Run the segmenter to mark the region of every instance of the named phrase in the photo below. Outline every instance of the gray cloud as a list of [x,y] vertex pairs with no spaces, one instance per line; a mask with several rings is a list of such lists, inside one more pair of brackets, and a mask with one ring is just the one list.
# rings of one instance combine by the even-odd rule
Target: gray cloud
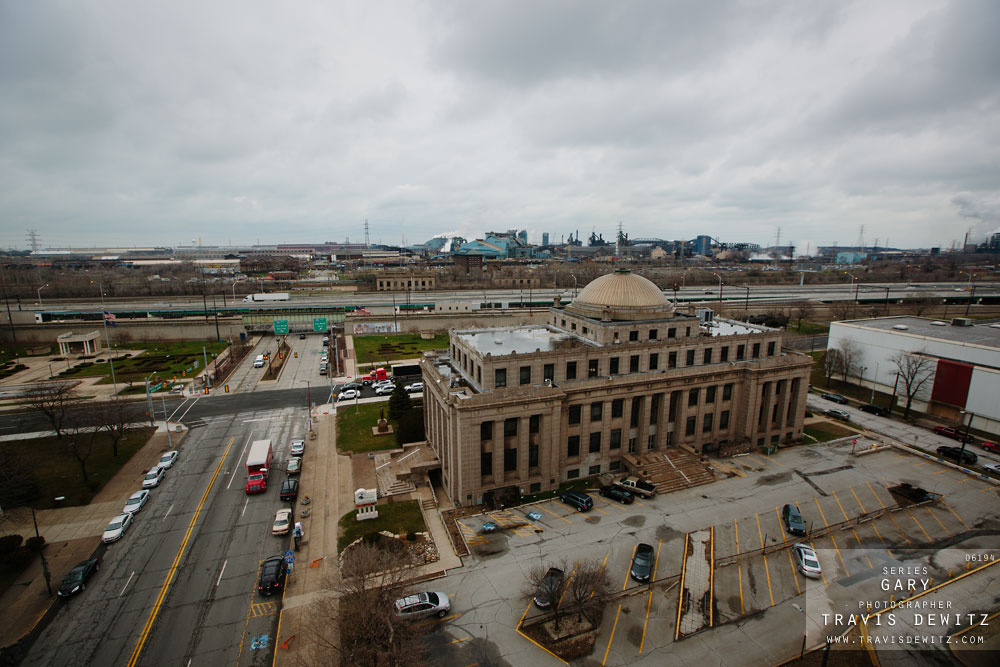
[[784,237],[852,244],[862,223],[867,235],[903,245],[948,245],[974,219],[977,233],[994,222],[1000,172],[1000,43],[991,36],[1000,8],[988,0],[900,0],[881,2],[500,2],[298,3],[230,2],[147,5],[122,1],[99,3],[2,3],[0,9],[0,245],[24,247],[24,229],[38,229],[45,244],[295,241],[361,239],[364,218],[384,242],[417,241],[451,228],[473,238],[490,229],[528,228],[536,241],[545,230],[556,240],[578,229],[613,234],[619,220],[633,237],[687,238],[701,232],[727,240],[771,242],[779,225]]

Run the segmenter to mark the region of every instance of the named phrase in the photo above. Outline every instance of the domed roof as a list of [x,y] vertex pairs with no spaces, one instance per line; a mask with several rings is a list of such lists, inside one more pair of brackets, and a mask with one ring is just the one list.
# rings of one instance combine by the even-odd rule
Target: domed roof
[[673,314],[673,306],[653,282],[626,269],[616,269],[613,273],[607,274],[590,282],[565,310],[589,317],[608,320],[637,320]]

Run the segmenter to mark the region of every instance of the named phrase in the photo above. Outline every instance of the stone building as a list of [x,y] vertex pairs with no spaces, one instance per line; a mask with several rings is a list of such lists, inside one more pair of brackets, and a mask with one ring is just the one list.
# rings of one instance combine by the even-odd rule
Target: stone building
[[436,275],[431,272],[399,271],[386,271],[376,275],[376,291],[424,291],[436,289]]
[[725,449],[769,445],[801,438],[811,359],[802,354],[782,351],[780,330],[712,318],[711,310],[695,316],[675,312],[674,306],[652,282],[623,268],[589,283],[572,303],[562,307],[557,298],[545,325],[450,331],[450,349],[425,353],[421,362],[424,384],[425,435],[440,459],[443,487],[456,504],[479,503],[486,493],[533,493],[557,487],[567,480],[626,469],[626,455],[681,448],[697,454]]

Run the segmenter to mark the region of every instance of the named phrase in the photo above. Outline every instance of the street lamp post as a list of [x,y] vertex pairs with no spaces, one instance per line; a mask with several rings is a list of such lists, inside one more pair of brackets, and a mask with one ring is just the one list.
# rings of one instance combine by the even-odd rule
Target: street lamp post
[[[48,596],[52,597],[51,582],[51,576],[44,553],[44,548],[40,547],[39,552],[43,576],[45,583]],[[35,510],[33,506],[31,510],[36,539],[40,537]]]
[[236,299],[236,294],[235,296],[236,287],[237,283],[238,283],[245,280],[245,278],[241,278],[236,280],[233,282],[232,290],[233,294],[233,303],[235,307]]
[[973,420],[974,415],[971,411],[963,410],[959,412],[963,415],[968,414],[969,416],[964,433],[963,433],[961,450],[958,459],[960,465],[964,463],[964,454],[969,438],[969,434],[972,418]]
[[37,289],[37,294],[39,307],[41,308],[43,304],[42,303],[42,299],[40,294],[41,290],[49,286],[47,285],[49,284],[43,284],[42,286]]
[[717,277],[719,281],[719,299],[718,299],[721,309],[723,290],[723,281],[721,275],[713,272],[713,275]]
[[855,290],[855,304],[858,305],[858,291],[860,287],[860,283],[856,276],[855,276],[849,272],[845,271],[844,273],[852,277],[852,285],[855,285],[855,281],[857,284]]
[[745,307],[744,320],[748,322],[748,308],[750,288],[747,284],[744,284],[743,287],[746,291],[745,303]]
[[102,318],[107,346],[109,355],[109,363],[113,384],[113,388],[116,401],[118,400],[118,392],[114,368],[113,361],[113,352],[111,344],[107,325],[107,321],[109,313],[105,309],[105,305],[103,291],[103,286],[99,281],[97,284],[99,288],[102,311]]
[[877,361],[876,363],[875,372],[873,377],[872,384],[872,389],[869,403],[874,404],[874,399],[875,387],[878,375],[878,369],[879,365]]

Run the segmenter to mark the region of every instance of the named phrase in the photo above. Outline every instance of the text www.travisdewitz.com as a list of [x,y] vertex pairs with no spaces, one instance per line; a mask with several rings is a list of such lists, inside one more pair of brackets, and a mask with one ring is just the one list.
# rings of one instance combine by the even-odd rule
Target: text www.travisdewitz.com
[[827,636],[826,641],[831,644],[848,644],[877,645],[899,644],[906,645],[937,644],[984,644],[984,638],[976,636],[914,635],[896,635],[892,636],[869,636],[865,637],[833,636]]

